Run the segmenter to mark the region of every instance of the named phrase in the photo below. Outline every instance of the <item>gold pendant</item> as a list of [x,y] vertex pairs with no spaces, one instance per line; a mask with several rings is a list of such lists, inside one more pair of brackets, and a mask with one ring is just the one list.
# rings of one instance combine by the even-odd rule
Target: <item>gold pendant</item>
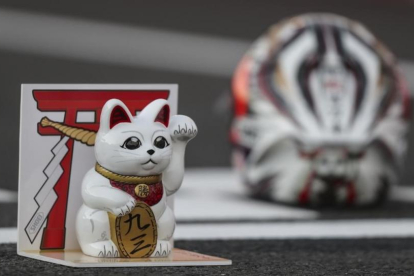
[[131,213],[121,217],[117,217],[111,213],[108,213],[111,231],[111,238],[117,247],[121,257],[130,258],[149,258],[156,248],[157,240],[157,227],[155,217],[150,207],[145,202],[137,202],[136,206]]
[[135,194],[139,197],[145,199],[147,196],[148,198],[149,192],[149,186],[145,184],[138,184],[135,188]]

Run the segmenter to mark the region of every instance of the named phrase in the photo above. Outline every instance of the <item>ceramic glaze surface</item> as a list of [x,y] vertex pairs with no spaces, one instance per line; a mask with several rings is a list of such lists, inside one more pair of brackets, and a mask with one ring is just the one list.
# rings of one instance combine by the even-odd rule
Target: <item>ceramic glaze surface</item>
[[[175,218],[173,212],[167,205],[167,197],[173,194],[180,188],[184,173],[184,160],[186,145],[197,133],[197,128],[193,120],[187,116],[177,115],[170,117],[168,103],[164,100],[155,100],[146,107],[136,117],[132,116],[127,107],[120,100],[112,99],[107,102],[102,111],[99,130],[96,137],[95,145],[96,167],[90,169],[83,179],[82,188],[83,204],[78,212],[76,227],[78,240],[84,254],[97,257],[126,257],[114,241],[114,230],[111,226],[109,216],[121,218],[124,223],[140,216],[133,211],[138,202],[143,203],[151,210],[156,222],[156,243],[150,257],[164,257],[169,255],[172,249],[172,238],[175,226]],[[135,242],[133,238],[132,245],[139,249],[144,245],[142,241]],[[133,225],[143,228],[138,219]],[[125,231],[130,232],[131,228],[127,227]]]

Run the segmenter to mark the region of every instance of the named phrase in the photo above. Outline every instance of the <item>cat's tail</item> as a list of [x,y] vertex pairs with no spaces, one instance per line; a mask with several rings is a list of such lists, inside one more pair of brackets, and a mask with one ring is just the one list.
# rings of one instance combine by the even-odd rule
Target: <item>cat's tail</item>
[[64,135],[89,146],[93,146],[95,144],[96,132],[89,130],[84,129],[70,126],[60,123],[51,120],[46,117],[43,117],[40,123],[43,127],[52,127],[60,132]]

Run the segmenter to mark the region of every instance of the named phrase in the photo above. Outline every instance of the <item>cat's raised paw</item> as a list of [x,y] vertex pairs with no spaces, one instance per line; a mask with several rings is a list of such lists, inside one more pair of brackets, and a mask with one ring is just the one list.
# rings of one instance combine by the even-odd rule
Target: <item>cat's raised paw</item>
[[197,135],[198,130],[196,125],[192,119],[186,116],[182,115],[176,115],[171,118],[169,127],[171,136],[173,140],[178,141],[187,142],[192,139]]

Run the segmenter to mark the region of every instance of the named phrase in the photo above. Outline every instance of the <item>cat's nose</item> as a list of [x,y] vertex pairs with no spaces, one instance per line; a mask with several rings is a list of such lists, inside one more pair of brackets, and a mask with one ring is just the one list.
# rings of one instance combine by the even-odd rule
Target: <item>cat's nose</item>
[[155,152],[155,151],[151,149],[152,150],[148,150],[147,152],[149,155],[153,155]]

